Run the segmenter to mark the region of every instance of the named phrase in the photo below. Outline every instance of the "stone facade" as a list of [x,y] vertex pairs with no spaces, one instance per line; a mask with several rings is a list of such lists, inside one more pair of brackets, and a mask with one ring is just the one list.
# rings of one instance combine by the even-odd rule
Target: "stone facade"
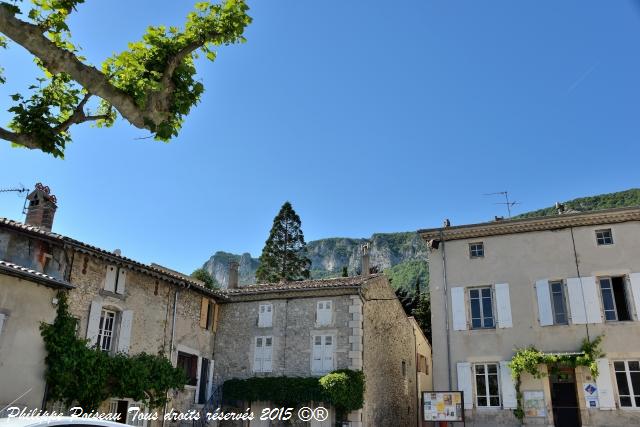
[[[303,282],[295,282],[293,289],[285,285],[263,285],[227,291],[230,301],[222,304],[220,323],[214,351],[216,362],[214,383],[219,386],[229,379],[236,378],[243,379],[256,376],[320,376],[332,370],[346,368],[364,371],[366,384],[364,409],[346,414],[350,427],[371,426],[417,426],[416,343],[413,326],[405,314],[385,276],[370,276],[365,277]],[[331,336],[333,345],[332,364],[320,372],[313,370],[314,343],[322,342],[319,337]],[[271,368],[268,372],[256,372],[256,337],[272,337]],[[331,319],[328,324],[318,325],[318,307],[328,301],[331,303]],[[265,303],[272,306],[272,324],[266,327],[259,326],[259,312]],[[269,402],[252,402],[253,412],[267,406]]]
[[[48,282],[67,284],[70,314],[78,319],[78,337],[90,339],[90,344],[96,344],[101,313],[106,310],[115,315],[109,352],[161,354],[166,357],[176,366],[179,352],[197,357],[196,385],[187,385],[183,392],[171,392],[167,408],[182,412],[203,407],[198,401],[206,401],[212,394],[213,352],[216,320],[202,326],[204,300],[214,308],[223,296],[203,288],[197,281],[158,266],[146,266],[113,253],[107,252],[41,229],[2,219],[0,223],[0,260],[13,262],[24,268],[47,274]],[[28,399],[22,403],[31,408],[40,408],[44,399],[44,346],[38,329],[40,321],[51,322],[55,316],[55,307],[51,302],[56,291],[36,285],[16,288],[13,277],[0,275],[0,311],[8,320],[4,336],[0,335],[0,351],[13,356],[3,360],[2,365],[8,368],[17,364],[32,363],[27,377],[34,385]],[[15,398],[20,394],[19,381],[9,381],[15,373],[24,370],[0,369],[0,383],[18,386],[3,389],[4,393]],[[134,402],[124,397],[115,397],[99,407],[101,411],[110,412],[117,402],[125,400],[130,405]],[[20,346],[5,347],[16,340],[14,328],[21,323]],[[15,358],[14,349],[28,349],[29,358]],[[205,359],[210,361],[208,372],[202,369]],[[210,316],[218,312],[212,308]],[[6,399],[2,394],[0,404]],[[40,282],[46,279],[38,276]]]
[[[463,389],[468,426],[521,425],[512,412],[517,402],[508,366],[516,348],[531,346],[548,353],[579,352],[583,339],[603,336],[602,349],[605,354],[598,362],[600,375],[594,379],[586,368],[579,368],[567,373],[561,381],[550,375],[538,380],[525,373],[520,390],[541,392],[544,397],[542,412],[524,418],[525,425],[622,426],[640,424],[639,405],[623,404],[620,395],[622,377],[614,373],[614,363],[640,361],[640,340],[630,338],[640,336],[640,262],[640,208],[625,208],[583,213],[488,223],[421,231],[422,236],[431,244],[430,267],[434,361],[434,388],[439,389]],[[483,407],[478,399],[477,366],[488,363],[498,367],[499,406]],[[493,316],[490,327],[475,327],[481,323],[471,307],[471,291],[479,287],[487,289],[487,304],[483,310]],[[616,278],[620,286],[616,291],[616,316],[624,314],[625,319],[608,319],[605,310],[612,313],[605,302],[607,278]],[[563,383],[575,384],[574,391],[555,394],[574,397],[574,403],[554,403],[553,388],[560,389]],[[588,407],[584,387],[592,383],[598,390],[597,408]],[[482,256],[472,256],[470,244],[483,244]],[[608,230],[611,240],[599,243],[597,231]],[[555,406],[573,407],[571,415]],[[573,417],[573,424],[562,419],[565,415]],[[541,372],[547,372],[547,366],[540,366]]]

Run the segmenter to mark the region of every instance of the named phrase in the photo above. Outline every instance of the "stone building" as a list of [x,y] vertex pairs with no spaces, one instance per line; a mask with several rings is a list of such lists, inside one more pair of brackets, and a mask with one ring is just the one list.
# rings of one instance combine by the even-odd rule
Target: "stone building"
[[[232,378],[243,379],[262,376],[319,377],[337,369],[363,370],[366,383],[363,409],[349,413],[345,424],[352,427],[367,426],[418,426],[418,401],[417,348],[426,349],[424,335],[414,333],[414,326],[405,314],[388,281],[382,274],[343,278],[254,285],[238,288],[234,281],[226,292],[228,299],[221,304],[220,324],[215,344],[216,366],[214,373],[214,384],[219,385]],[[256,414],[264,407],[270,407],[269,402],[252,402],[252,409]],[[330,410],[330,420],[310,425],[335,425],[335,411]],[[251,425],[268,425],[253,421]]]
[[[224,297],[219,293],[205,288],[201,282],[158,265],[146,265],[122,256],[119,251],[106,251],[51,231],[57,202],[46,187],[39,185],[28,197],[27,224],[0,218],[0,385],[0,409],[9,404],[34,408],[42,408],[45,391],[44,367],[45,349],[39,330],[40,322],[52,322],[55,317],[55,294],[60,288],[68,292],[69,311],[78,321],[78,335],[109,354],[120,352],[135,354],[143,352],[163,355],[188,372],[189,382],[184,391],[172,393],[168,407],[180,411],[201,408],[212,392],[213,354],[219,304]],[[115,397],[103,404],[100,410],[125,414],[133,401],[124,397]]]
[[594,379],[587,367],[539,366],[542,378],[524,374],[521,386],[526,425],[585,426],[620,426],[640,424],[640,271],[640,208],[620,208],[584,213],[566,213],[547,217],[505,220],[486,223],[423,230],[419,232],[429,244],[430,286],[432,306],[434,389],[463,391],[468,426],[521,425],[514,415],[518,400],[508,364],[517,348],[532,346],[549,355],[579,356],[582,341],[602,336],[603,357],[597,359],[599,375]]

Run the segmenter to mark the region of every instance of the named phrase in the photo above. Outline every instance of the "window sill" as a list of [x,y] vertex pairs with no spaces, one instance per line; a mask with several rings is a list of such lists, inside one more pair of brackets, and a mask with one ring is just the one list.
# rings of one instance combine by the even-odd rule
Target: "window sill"
[[102,296],[110,297],[122,300],[125,300],[125,295],[109,291],[102,289],[100,289],[98,293]]

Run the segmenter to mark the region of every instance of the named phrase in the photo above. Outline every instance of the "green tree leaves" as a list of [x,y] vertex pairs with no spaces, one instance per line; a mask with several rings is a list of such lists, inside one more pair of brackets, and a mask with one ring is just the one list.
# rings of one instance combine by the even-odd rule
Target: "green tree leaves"
[[219,285],[215,279],[206,269],[202,268],[198,268],[191,273],[191,277],[192,277],[205,283],[205,286],[210,289],[219,288]]
[[306,257],[306,245],[301,227],[301,221],[289,202],[285,202],[278,214],[274,219],[272,228],[260,258],[260,265],[256,273],[256,280],[260,283],[266,283],[277,282],[281,280],[294,281],[309,278],[311,261]]
[[[55,93],[68,96],[52,97],[39,89],[44,81],[32,87],[36,89],[32,95],[21,94],[17,104],[8,110],[15,115],[7,130],[0,127],[0,138],[28,148],[41,150],[62,158],[66,144],[72,140],[68,130],[71,125],[93,120],[99,127],[113,125],[117,113],[136,127],[151,131],[156,139],[166,141],[178,134],[185,117],[199,101],[204,89],[203,84],[197,80],[195,60],[200,52],[212,62],[216,57],[215,47],[246,41],[242,33],[252,20],[247,14],[248,7],[243,0],[227,0],[220,5],[206,1],[196,3],[193,12],[188,14],[184,27],[149,26],[140,41],[130,43],[127,50],[105,60],[100,70],[86,64],[85,59],[77,54],[79,50],[72,42],[66,19],[84,0],[32,0],[33,6],[24,17],[18,17],[22,11],[14,4],[0,2],[0,47],[4,47],[5,36],[32,53],[37,64],[44,70],[46,87],[56,88]],[[95,116],[85,110],[87,101],[94,96],[100,98]],[[5,82],[0,73],[0,84]]]

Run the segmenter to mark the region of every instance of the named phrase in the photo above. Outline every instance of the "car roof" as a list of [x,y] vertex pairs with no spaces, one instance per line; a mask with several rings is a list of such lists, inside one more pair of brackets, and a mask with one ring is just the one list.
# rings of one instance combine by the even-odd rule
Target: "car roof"
[[18,417],[4,418],[0,419],[0,427],[33,427],[46,426],[79,425],[85,425],[111,427],[122,427],[127,425],[120,423],[111,421],[101,420],[97,418],[64,416],[54,416],[40,417],[34,416],[32,417]]

